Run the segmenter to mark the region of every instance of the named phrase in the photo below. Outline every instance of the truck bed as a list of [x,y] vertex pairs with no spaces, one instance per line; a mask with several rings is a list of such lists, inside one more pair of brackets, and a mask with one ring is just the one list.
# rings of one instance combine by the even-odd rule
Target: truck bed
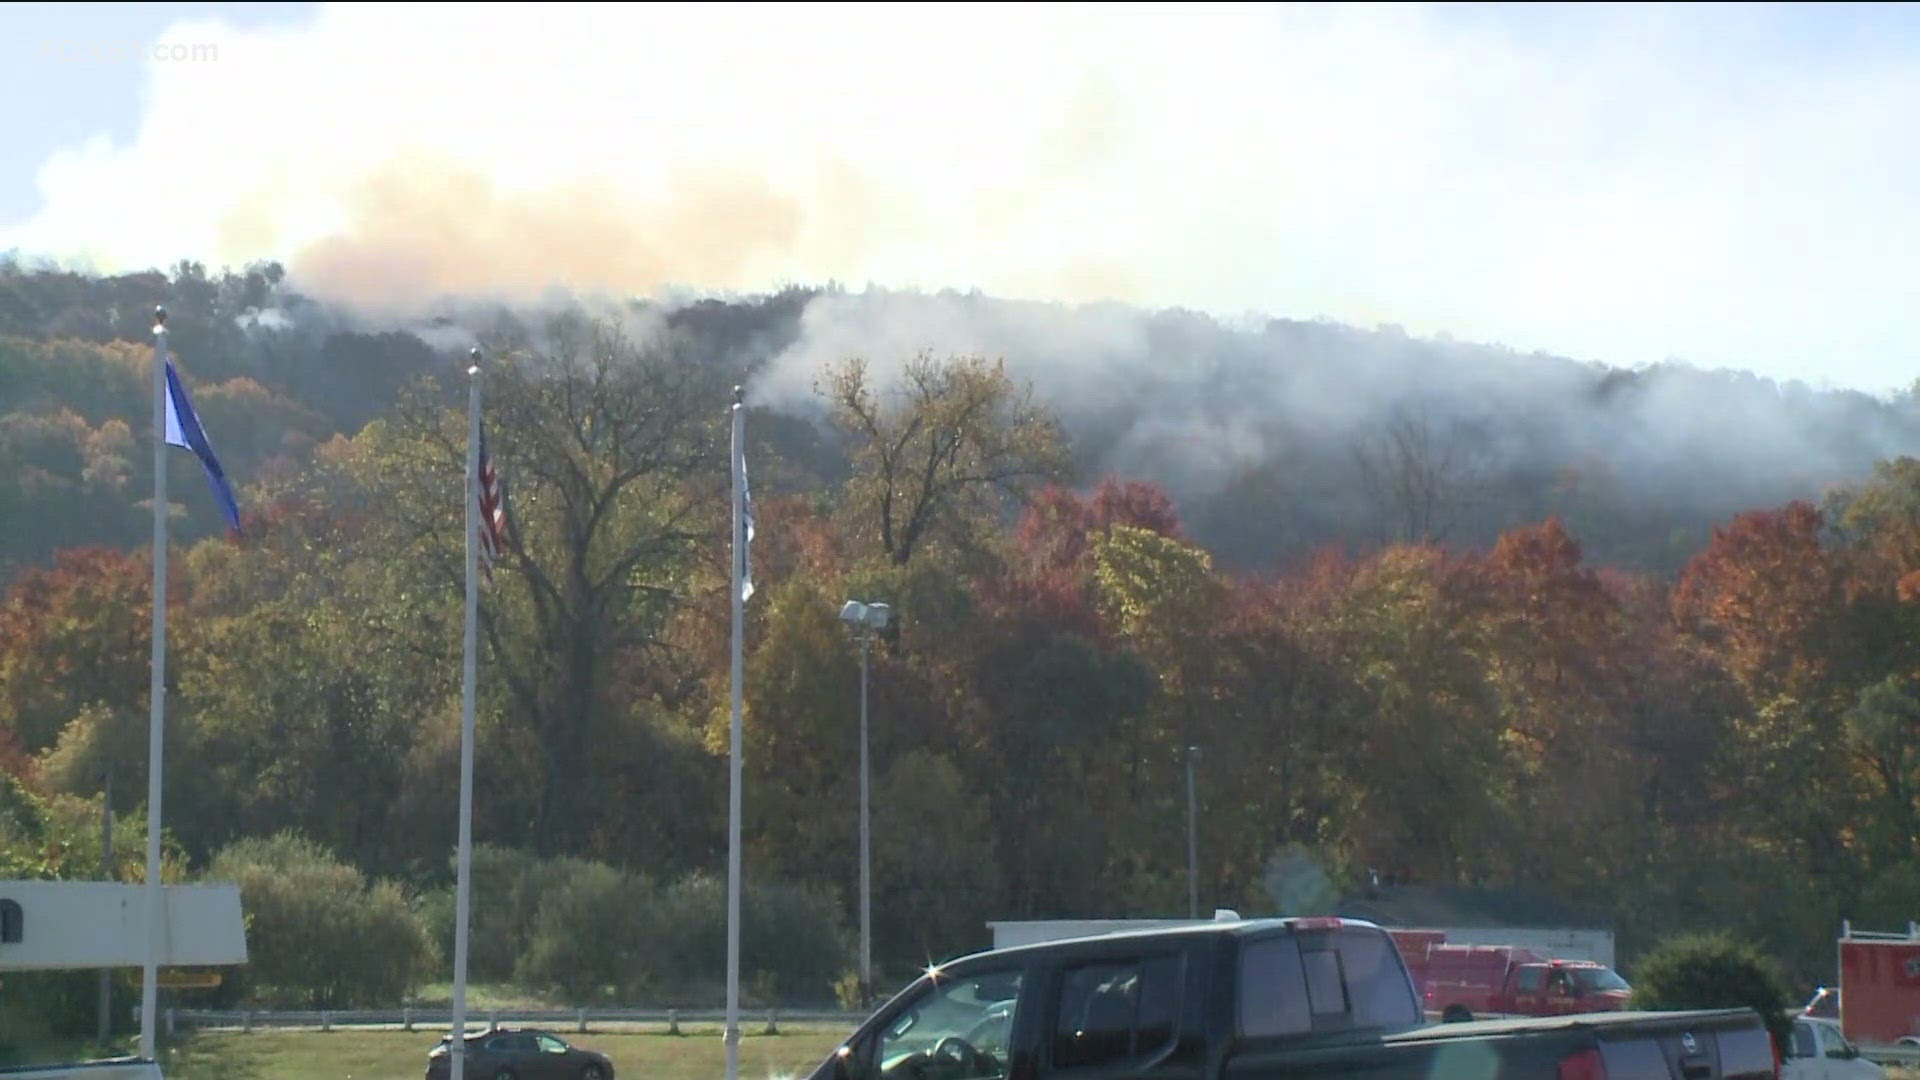
[[[1231,1057],[1220,1075],[1238,1080],[1273,1077],[1337,1076],[1381,1080],[1544,1080],[1573,1075],[1600,1080],[1773,1080],[1775,1064],[1771,1040],[1749,1010],[1710,1010],[1685,1012],[1619,1012],[1432,1025],[1359,1043],[1339,1036],[1266,1047],[1249,1044]],[[1601,1071],[1562,1071],[1563,1063],[1590,1050],[1598,1055],[1583,1066],[1600,1065]]]

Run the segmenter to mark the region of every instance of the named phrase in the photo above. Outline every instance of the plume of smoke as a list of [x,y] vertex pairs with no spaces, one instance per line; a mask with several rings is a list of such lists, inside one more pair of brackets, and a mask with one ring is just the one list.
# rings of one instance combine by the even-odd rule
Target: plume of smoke
[[[893,385],[905,360],[921,351],[998,357],[1062,418],[1088,479],[1110,473],[1160,482],[1189,512],[1221,497],[1255,473],[1354,484],[1351,455],[1408,422],[1492,482],[1549,487],[1557,472],[1595,467],[1640,503],[1723,514],[1817,494],[1824,485],[1860,479],[1878,459],[1920,451],[1920,425],[1912,414],[1883,399],[1671,364],[1631,372],[1493,346],[1413,338],[1393,327],[1370,331],[1326,322],[1269,321],[1261,327],[1236,326],[1188,312],[1017,302],[961,293],[919,294],[872,291],[819,295],[801,317],[798,341],[768,362],[751,386],[752,401],[810,414],[819,408],[812,387],[826,364],[860,355],[879,388]],[[1329,489],[1328,504],[1352,497]]]
[[[525,303],[553,284],[644,296],[664,285],[745,292],[826,279],[896,288],[978,287],[998,296],[1259,311],[1409,325],[1638,364],[1676,351],[1722,364],[1829,355],[1843,384],[1870,385],[1908,274],[1886,253],[1919,250],[1900,178],[1913,172],[1910,112],[1920,67],[1837,50],[1790,81],[1761,64],[1695,64],[1728,35],[1726,20],[1659,9],[1482,10],[1454,7],[753,7],[484,6],[450,20],[433,8],[323,6],[308,25],[238,31],[215,21],[180,22],[163,39],[213,47],[217,62],[148,64],[144,117],[130,142],[99,138],[56,153],[39,171],[45,203],[28,221],[0,230],[0,248],[59,255],[105,270],[278,258],[309,291],[371,309],[408,309],[451,294]],[[1761,37],[1795,16],[1769,12],[1748,19]]]

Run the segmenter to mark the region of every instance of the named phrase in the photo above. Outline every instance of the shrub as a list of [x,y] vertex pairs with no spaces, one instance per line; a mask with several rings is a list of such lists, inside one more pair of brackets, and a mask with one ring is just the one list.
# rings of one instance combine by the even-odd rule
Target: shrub
[[[847,965],[851,950],[834,901],[804,888],[783,883],[747,883],[741,897],[741,979],[744,996],[750,1005],[834,1002],[834,984]],[[709,1004],[724,992],[727,914],[725,879],[694,873],[665,889],[651,909],[640,947],[640,966],[650,974],[655,985],[678,996],[677,1004]]]
[[208,877],[238,883],[247,927],[249,965],[244,979],[260,1000],[296,1002],[317,1008],[387,1004],[400,999],[434,962],[432,941],[399,888],[388,881],[369,884],[356,868],[338,862],[321,846],[289,832],[267,839],[242,839],[217,855]]
[[1756,948],[1723,933],[1681,936],[1660,943],[1634,966],[1632,1008],[1662,1010],[1729,1008],[1752,1008],[1762,1016],[1779,1047],[1787,1046],[1792,1022],[1786,1011],[1789,1001],[1787,988],[1775,965]]
[[575,1001],[584,1002],[632,991],[645,975],[638,967],[638,929],[633,912],[648,900],[645,883],[604,865],[570,860],[551,869],[558,879],[542,889],[538,914],[528,947],[516,970],[517,979],[528,986],[558,989]]

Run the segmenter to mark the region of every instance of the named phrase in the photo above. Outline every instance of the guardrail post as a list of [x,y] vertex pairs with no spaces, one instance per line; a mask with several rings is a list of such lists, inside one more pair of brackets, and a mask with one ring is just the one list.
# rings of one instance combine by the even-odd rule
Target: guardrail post
[[410,1006],[403,1008],[403,1023],[405,1032],[414,1032],[414,1025]]
[[776,1011],[772,1009],[768,1010],[765,1034],[770,1035],[775,1035],[779,1034],[776,1017]]
[[490,1019],[490,1030],[498,1030],[500,1025],[497,1010],[495,1010],[489,1013]]
[[677,1009],[668,1009],[668,1034],[676,1036],[681,1035],[678,1019],[679,1014]]
[[242,1025],[243,1033],[251,1033],[252,1029],[252,1011],[242,1011]]
[[578,1009],[578,1023],[577,1032],[583,1034],[587,1032],[587,1017],[585,1008]]
[[327,1011],[322,1011],[321,1016],[321,1028],[323,1032],[329,1032],[332,1030],[331,1013]]

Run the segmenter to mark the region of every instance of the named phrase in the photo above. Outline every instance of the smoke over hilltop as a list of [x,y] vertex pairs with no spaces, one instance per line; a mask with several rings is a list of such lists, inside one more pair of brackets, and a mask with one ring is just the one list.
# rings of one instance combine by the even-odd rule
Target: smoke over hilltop
[[522,301],[554,285],[645,295],[665,285],[746,293],[823,280],[900,289],[978,288],[996,296],[1384,322],[1637,365],[1675,355],[1778,372],[1818,355],[1837,384],[1885,390],[1884,356],[1911,350],[1905,291],[1920,230],[1903,179],[1915,172],[1916,53],[1882,50],[1883,26],[1861,13],[1854,40],[1782,58],[1772,46],[1804,36],[1801,14],[1609,7],[1340,6],[608,6],[495,4],[447,15],[430,7],[327,5],[292,24],[237,29],[212,19],[178,22],[161,40],[210,49],[210,63],[146,63],[133,133],[62,146],[38,165],[40,204],[20,221],[0,221],[0,248],[119,273],[191,258],[212,266],[277,260],[314,296],[396,310],[452,294]]
[[[1713,525],[1740,511],[1818,495],[1832,484],[1860,480],[1883,458],[1920,452],[1920,418],[1909,404],[1675,365],[1631,372],[1544,355],[1321,322],[1270,320],[1235,325],[1181,311],[1150,312],[1118,305],[1066,306],[999,300],[975,294],[867,293],[818,295],[801,314],[794,343],[770,358],[752,383],[750,401],[814,415],[813,383],[823,364],[857,354],[883,386],[919,351],[1001,357],[1063,420],[1085,480],[1115,474],[1166,484],[1197,532],[1232,563],[1263,564],[1309,543],[1427,537],[1464,542],[1486,542],[1506,528],[1559,513],[1599,558],[1670,569]],[[1643,535],[1654,520],[1668,521],[1670,536]]]

